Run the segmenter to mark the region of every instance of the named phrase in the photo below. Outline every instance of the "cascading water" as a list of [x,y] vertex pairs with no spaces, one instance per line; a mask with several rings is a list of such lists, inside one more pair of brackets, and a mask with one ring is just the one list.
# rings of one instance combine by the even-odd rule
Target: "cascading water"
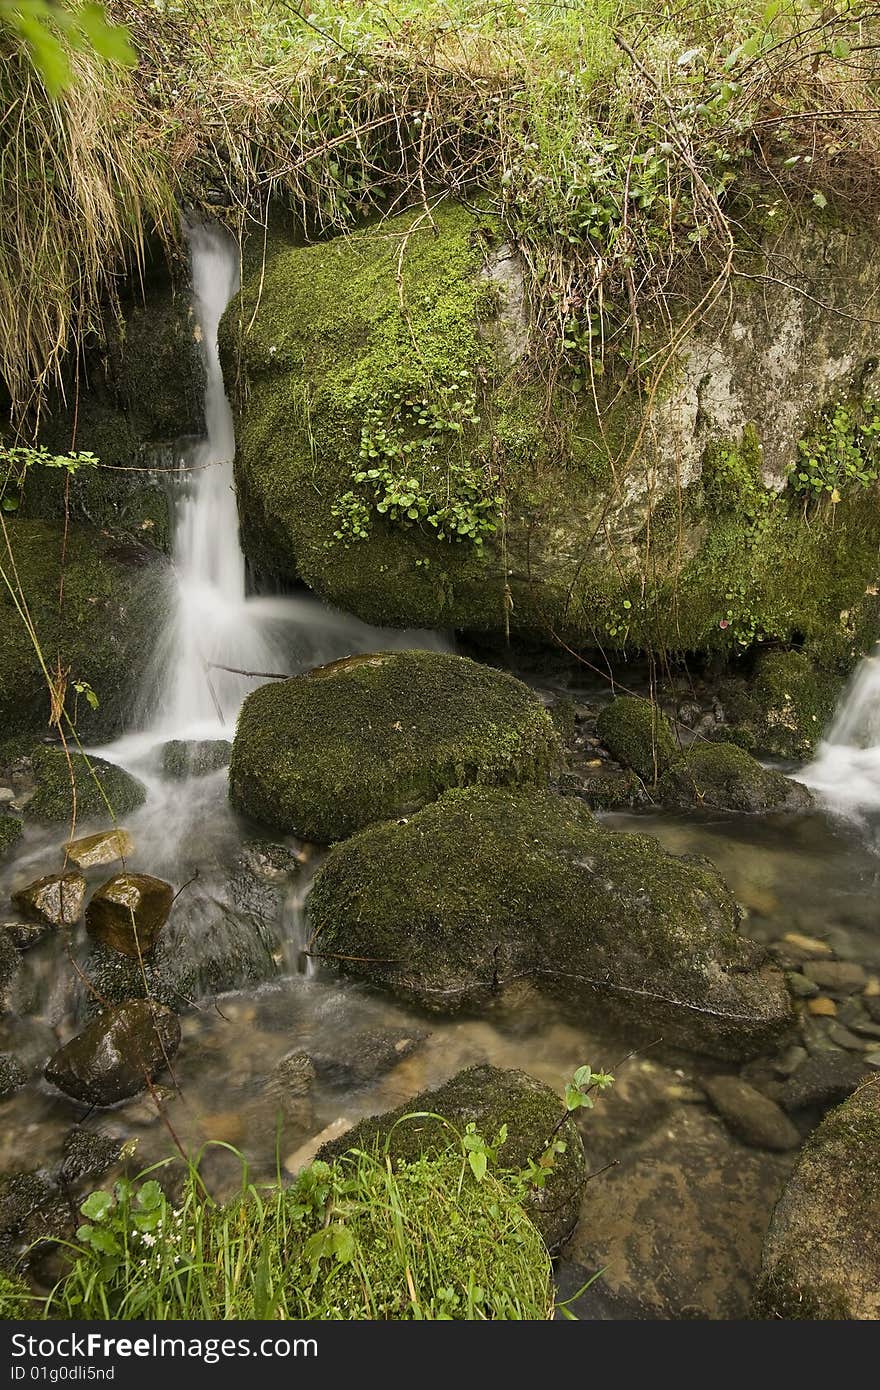
[[830,808],[843,815],[860,819],[865,813],[880,810],[880,646],[873,654],[863,660],[841,701],[829,731],[819,747],[815,760],[798,775],[799,779],[811,787]]

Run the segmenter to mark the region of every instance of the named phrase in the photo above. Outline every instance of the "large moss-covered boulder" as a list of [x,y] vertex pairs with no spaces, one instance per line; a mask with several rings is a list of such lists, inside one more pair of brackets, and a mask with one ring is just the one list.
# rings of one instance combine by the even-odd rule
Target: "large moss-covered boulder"
[[571,1118],[563,1119],[564,1109],[561,1099],[549,1087],[522,1072],[483,1065],[465,1069],[440,1086],[422,1092],[393,1111],[365,1119],[321,1150],[318,1157],[331,1160],[353,1148],[387,1151],[393,1161],[410,1160],[425,1153],[446,1151],[451,1140],[450,1125],[462,1136],[469,1123],[475,1123],[477,1131],[490,1145],[503,1125],[507,1125],[507,1139],[497,1152],[500,1169],[523,1169],[531,1159],[540,1159],[552,1136],[563,1141],[566,1150],[556,1157],[553,1173],[544,1188],[533,1192],[525,1206],[551,1250],[560,1244],[574,1227],[587,1172],[580,1134]]
[[[166,568],[159,555],[139,545],[119,542],[91,528],[71,526],[66,534],[63,524],[17,519],[6,522],[18,577],[47,667],[54,670],[59,657],[63,669],[69,668],[68,707],[82,738],[104,737],[120,730],[152,656],[167,609]],[[46,731],[50,715],[50,700],[43,671],[30,636],[4,584],[0,586],[0,724],[4,737],[23,731]],[[96,708],[73,690],[75,681],[88,683],[99,700]],[[63,571],[63,602],[58,602]]]
[[755,1296],[755,1310],[758,1316],[789,1319],[880,1320],[880,1082],[870,1081],[824,1119],[808,1140],[792,1176],[775,1209],[764,1246],[762,1269]]
[[603,708],[597,720],[597,733],[613,757],[625,766],[633,770],[644,781],[653,785],[679,755],[679,750],[667,718],[654,702],[629,696],[620,696]]
[[97,756],[64,751],[60,746],[37,747],[29,758],[36,785],[33,797],[26,803],[25,814],[30,819],[49,822],[70,820],[73,809],[73,786],[76,790],[76,809],[78,821],[109,820],[111,813],[117,817],[125,816],[143,804],[146,797],[146,790],[142,783],[119,766]]
[[776,770],[764,768],[744,749],[730,743],[698,743],[693,746],[663,774],[658,785],[658,792],[667,803],[682,807],[698,806],[711,809],[747,813],[761,813],[775,811],[804,811],[813,807],[813,796],[806,787]]
[[738,655],[757,638],[799,641],[850,660],[878,635],[877,554],[880,518],[870,489],[846,489],[831,526],[811,524],[800,496],[783,487],[802,438],[823,431],[823,409],[870,394],[877,335],[862,310],[880,288],[872,228],[811,226],[808,218],[768,232],[767,253],[797,267],[796,278],[768,276],[762,250],[743,251],[731,293],[668,354],[658,342],[652,360],[669,362],[659,390],[609,370],[591,386],[562,371],[553,391],[520,361],[528,338],[528,294],[522,267],[487,218],[448,201],[427,216],[412,211],[331,241],[303,247],[293,233],[255,238],[240,298],[229,307],[220,336],[229,380],[239,381],[236,470],[245,550],[257,568],[306,583],[330,601],[373,622],[556,636],[580,645]]
[[473,783],[504,784],[546,781],[557,754],[557,739],[552,721],[531,691],[513,677],[451,654],[408,651],[349,658],[287,681],[266,684],[248,696],[240,714],[230,766],[230,796],[237,810],[280,831],[323,843],[339,840],[374,821],[410,814],[448,788]]
[[385,823],[333,848],[316,876],[309,903],[314,950],[345,971],[436,1011],[483,1007],[506,982],[529,976],[583,1019],[601,1008],[662,1029],[664,1038],[720,1055],[746,1055],[761,1051],[791,1026],[791,1006],[781,973],[763,967],[763,950],[738,935],[739,910],[721,878],[708,863],[681,860],[666,853],[654,838],[613,832],[599,825],[581,802],[544,792],[473,788],[449,793],[404,823]]

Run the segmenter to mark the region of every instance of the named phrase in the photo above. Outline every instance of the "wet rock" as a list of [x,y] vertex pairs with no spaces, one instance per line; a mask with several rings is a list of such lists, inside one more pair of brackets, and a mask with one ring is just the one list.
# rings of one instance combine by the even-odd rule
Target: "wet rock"
[[6,936],[18,950],[24,952],[35,946],[47,936],[50,930],[49,926],[44,922],[9,921],[0,923],[0,935]]
[[49,875],[39,879],[13,894],[12,902],[27,918],[49,926],[68,927],[75,925],[81,917],[86,891],[86,880],[78,873],[69,872],[61,875]]
[[116,817],[123,817],[142,805],[146,797],[146,790],[142,784],[123,769],[96,756],[71,753],[67,755],[63,749],[55,747],[40,747],[34,751],[31,761],[36,782],[36,791],[26,808],[26,818],[49,822],[69,820],[73,809],[71,769],[76,788],[76,807],[79,820],[107,820],[109,806]]
[[150,954],[170,912],[174,897],[172,885],[148,875],[124,873],[112,877],[95,892],[86,910],[86,927],[93,939],[122,954],[136,958]]
[[871,1045],[858,1037],[838,1021],[834,1020],[827,1025],[827,1033],[832,1042],[838,1047],[850,1051],[861,1052]]
[[597,733],[613,757],[625,767],[630,768],[645,782],[653,785],[679,756],[679,749],[666,717],[655,703],[629,696],[622,696],[615,699],[601,711],[597,721]]
[[451,654],[411,651],[348,658],[291,680],[266,683],[247,697],[239,717],[230,769],[230,797],[237,810],[279,830],[321,843],[336,841],[373,822],[410,815],[450,787],[471,784],[545,783],[560,754],[553,722],[528,687],[507,674]]
[[646,804],[648,797],[641,779],[632,771],[622,771],[605,775],[585,775],[565,772],[557,781],[557,788],[563,795],[575,795],[595,811],[629,809]]
[[734,1076],[719,1076],[705,1082],[705,1090],[713,1105],[735,1135],[751,1147],[782,1151],[798,1147],[800,1143],[800,1133],[779,1105],[745,1082]]
[[880,1165],[877,1160],[880,1131],[880,1079],[864,1086],[825,1118],[807,1143],[773,1213],[764,1247],[760,1279],[756,1289],[754,1315],[767,1318],[826,1320],[879,1320],[880,1314]]
[[581,1317],[624,1319],[734,1319],[746,1316],[769,1214],[790,1164],[789,1158],[745,1148],[729,1137],[720,1121],[700,1107],[682,1107],[644,1140],[623,1155],[618,1166],[587,1184],[577,1229],[562,1253],[563,1291],[573,1291],[601,1269],[600,1276],[573,1310]]
[[5,1100],[27,1083],[27,1073],[13,1053],[0,1053],[0,1100]]
[[600,826],[577,800],[540,792],[472,788],[451,792],[405,822],[379,825],[332,849],[315,878],[308,904],[316,949],[328,963],[423,1006],[443,1012],[486,1006],[510,980],[527,977],[582,1018],[604,1011],[662,1031],[665,1039],[723,1056],[753,1056],[779,1040],[794,1022],[782,973],[763,966],[764,949],[738,935],[739,908],[715,869],[705,861],[686,861],[667,854],[653,837],[616,833]]
[[79,1034],[57,1051],[46,1066],[46,1079],[70,1096],[87,1104],[105,1106],[114,1104],[145,1089],[148,1077],[152,1079],[170,1064],[180,1042],[180,1027],[175,1015],[162,1005],[143,1000],[131,1000],[101,1013]]
[[190,777],[203,777],[228,766],[232,748],[231,742],[225,740],[172,740],[162,746],[162,769],[165,776],[173,780],[183,780]]
[[286,1122],[307,1130],[313,1120],[313,1089],[316,1076],[315,1066],[310,1056],[300,1049],[288,1054],[277,1062],[264,1083],[263,1092],[270,1102],[276,1114],[280,1112]]
[[789,1076],[799,1068],[807,1059],[808,1054],[805,1048],[797,1044],[791,1044],[773,1063],[773,1070],[783,1076]]
[[301,870],[301,862],[297,853],[286,846],[266,841],[251,841],[244,845],[236,857],[230,882],[230,894],[237,908],[254,920],[273,929],[277,927],[289,886]]
[[120,827],[67,842],[64,847],[69,860],[78,867],[84,869],[95,867],[125,859],[133,853],[134,847],[133,842],[128,832]]
[[2,813],[2,808],[0,808],[0,857],[6,854],[20,838],[22,831],[22,822],[16,817]]
[[866,1075],[864,1062],[847,1053],[835,1049],[820,1055],[812,1056],[793,1073],[785,1084],[780,1099],[784,1109],[791,1113],[809,1109],[826,1109],[842,1101],[855,1090]]
[[693,745],[663,776],[658,785],[659,794],[667,804],[682,807],[698,806],[712,809],[754,814],[775,811],[802,811],[813,807],[813,797],[807,788],[776,771],[764,768],[744,750],[732,744],[714,743]]
[[0,1258],[3,1264],[33,1264],[46,1255],[46,1246],[37,1243],[67,1239],[72,1236],[74,1224],[71,1206],[60,1192],[49,1174],[41,1170],[11,1172],[0,1176]]
[[414,1052],[428,1035],[424,1031],[380,1028],[362,1031],[345,1040],[345,1052],[328,1053],[314,1050],[311,1055],[318,1076],[330,1085],[349,1087],[361,1086],[378,1078]]
[[64,1141],[59,1175],[63,1183],[70,1184],[86,1178],[94,1178],[100,1176],[120,1161],[123,1155],[124,1145],[118,1140],[108,1135],[87,1130],[77,1126],[70,1131]]
[[786,979],[789,989],[796,998],[811,999],[819,994],[819,986],[802,973],[793,971],[786,974]]
[[[490,1142],[504,1123],[508,1128],[508,1139],[499,1152],[499,1168],[519,1169],[542,1154],[552,1131],[565,1114],[561,1099],[549,1087],[520,1071],[499,1069],[485,1065],[463,1070],[436,1089],[424,1091],[395,1110],[361,1121],[338,1139],[321,1147],[319,1158],[330,1160],[354,1147],[371,1150],[381,1143],[393,1160],[412,1159],[435,1148],[448,1148],[449,1132],[433,1115],[440,1115],[462,1133],[469,1122],[475,1123],[479,1133]],[[579,1133],[571,1118],[565,1118],[557,1134],[567,1145],[545,1187],[526,1200],[526,1207],[550,1249],[556,1248],[574,1227],[586,1175],[586,1163]],[[428,1116],[408,1120],[403,1117],[425,1111]]]
[[863,967],[857,963],[845,961],[809,961],[804,965],[803,973],[817,985],[836,994],[852,994],[862,990],[867,980],[867,974]]
[[826,957],[832,955],[832,948],[827,942],[795,932],[785,934],[783,940],[790,949],[795,950],[807,957]]
[[21,961],[19,953],[7,933],[0,933],[0,1012],[9,1008],[12,989],[16,978],[21,968]]

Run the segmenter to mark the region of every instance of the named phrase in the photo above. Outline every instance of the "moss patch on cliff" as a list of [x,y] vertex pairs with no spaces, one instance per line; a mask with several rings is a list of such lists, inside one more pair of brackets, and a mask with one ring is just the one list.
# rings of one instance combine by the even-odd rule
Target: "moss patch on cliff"
[[[104,736],[120,730],[154,649],[166,609],[165,570],[155,553],[130,543],[121,543],[90,528],[71,526],[66,539],[61,524],[21,519],[6,522],[16,570],[47,664],[54,670],[57,659],[69,671],[68,706],[83,737]],[[50,710],[45,678],[32,643],[5,585],[0,584],[0,724],[6,734],[47,728]],[[88,682],[99,699],[95,710],[82,697],[76,701],[73,682]],[[7,572],[11,562],[5,552],[0,561]],[[64,578],[62,603],[59,598],[62,569]]]
[[510,676],[457,656],[427,652],[404,652],[349,658],[292,680],[266,684],[248,697],[239,718],[230,765],[230,796],[237,810],[281,831],[324,843],[340,839],[373,821],[411,813],[450,787],[475,783],[546,782],[560,750],[551,719],[527,687]]

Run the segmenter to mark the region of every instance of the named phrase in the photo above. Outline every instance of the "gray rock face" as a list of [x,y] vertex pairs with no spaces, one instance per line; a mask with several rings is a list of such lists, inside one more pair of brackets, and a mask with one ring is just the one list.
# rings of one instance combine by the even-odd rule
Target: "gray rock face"
[[705,1083],[706,1092],[715,1108],[736,1136],[752,1147],[783,1151],[799,1147],[800,1133],[781,1107],[752,1086],[736,1077],[718,1076]]
[[25,916],[39,923],[57,927],[69,927],[75,925],[81,917],[86,891],[86,881],[79,873],[70,872],[60,875],[49,875],[35,881],[13,895],[13,903]]
[[180,1041],[180,1028],[176,1016],[164,1006],[143,1000],[131,1000],[102,1012],[79,1034],[57,1051],[46,1066],[45,1075],[48,1081],[76,1099],[91,1105],[108,1106],[146,1089],[147,1078],[152,1079],[171,1063]]
[[[462,1132],[470,1121],[490,1143],[503,1123],[508,1126],[508,1139],[498,1154],[501,1168],[522,1168],[530,1159],[540,1157],[554,1128],[564,1113],[561,1099],[549,1087],[520,1071],[504,1070],[484,1065],[462,1070],[440,1087],[422,1092],[396,1110],[364,1120],[320,1150],[317,1157],[330,1160],[356,1146],[370,1151],[376,1144],[387,1144],[392,1160],[412,1158],[436,1148],[448,1148],[450,1132],[433,1118],[402,1119],[419,1111],[442,1116]],[[558,1246],[574,1226],[587,1168],[579,1132],[570,1117],[561,1126],[557,1134],[567,1145],[544,1189],[536,1191],[526,1206],[551,1251]]]
[[877,1157],[880,1134],[880,1079],[865,1085],[826,1118],[809,1140],[775,1209],[764,1246],[761,1274],[755,1296],[755,1312],[760,1316],[775,1318],[880,1320],[880,1164]]
[[734,1319],[746,1316],[768,1217],[790,1164],[786,1158],[744,1148],[729,1139],[719,1119],[692,1105],[664,1121],[657,1131],[625,1153],[618,1166],[587,1184],[576,1232],[562,1253],[567,1267],[564,1290],[570,1292],[599,1270],[604,1271],[576,1309],[580,1317],[655,1319]]
[[148,875],[123,873],[116,875],[101,886],[92,897],[86,912],[86,927],[93,939],[122,954],[136,958],[148,955],[152,952],[159,934],[168,919],[174,897],[173,886]]

